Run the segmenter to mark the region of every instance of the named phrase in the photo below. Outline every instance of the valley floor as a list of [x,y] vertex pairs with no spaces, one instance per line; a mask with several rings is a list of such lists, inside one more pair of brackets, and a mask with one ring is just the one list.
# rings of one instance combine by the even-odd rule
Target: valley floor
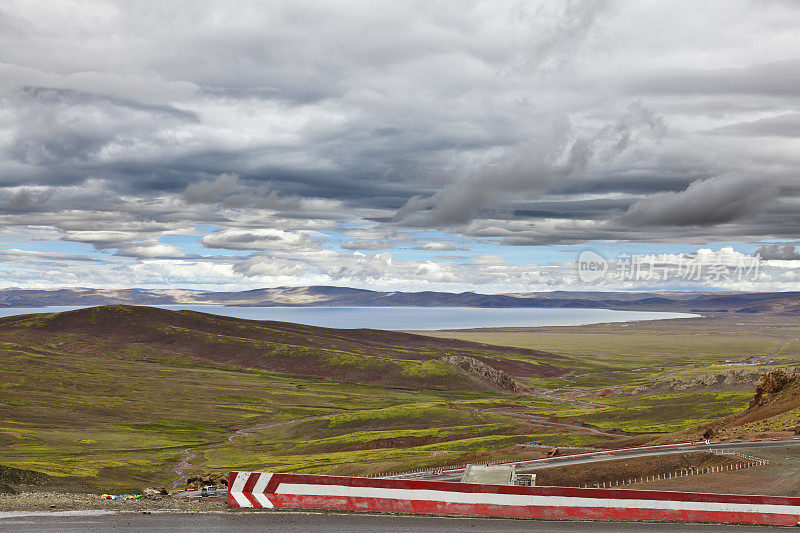
[[[221,365],[198,365],[170,348],[166,340],[123,353],[76,333],[5,337],[0,346],[4,360],[0,406],[0,444],[3,465],[48,474],[40,488],[57,481],[85,483],[95,491],[139,491],[146,485],[180,486],[189,473],[240,469],[356,475],[375,475],[485,461],[540,458],[557,447],[562,454],[571,449],[615,447],[700,438],[707,425],[747,408],[757,378],[771,369],[800,365],[800,324],[794,317],[720,314],[696,319],[545,328],[424,332],[430,336],[492,344],[486,347],[530,393],[516,395],[488,389],[440,390],[366,382],[349,384],[330,377]],[[726,431],[723,438],[788,436],[800,417],[800,403],[792,410]],[[515,364],[523,368],[560,368],[563,375],[513,375]],[[336,365],[363,365],[369,360],[339,354]],[[432,384],[434,366],[416,365],[413,371]],[[777,483],[768,493],[795,489]],[[230,346],[215,339],[222,351]],[[402,354],[401,343],[391,349]],[[370,342],[366,334],[357,342]]]

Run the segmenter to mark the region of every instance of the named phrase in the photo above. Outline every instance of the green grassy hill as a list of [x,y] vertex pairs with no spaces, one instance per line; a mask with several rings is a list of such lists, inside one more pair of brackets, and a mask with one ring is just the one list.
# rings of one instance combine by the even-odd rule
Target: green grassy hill
[[86,481],[101,491],[128,491],[174,480],[181,460],[191,458],[181,475],[196,471],[247,468],[286,471],[359,473],[403,470],[428,465],[453,464],[487,456],[481,454],[515,443],[546,439],[556,444],[575,440],[561,431],[483,410],[515,401],[555,406],[556,401],[509,395],[439,359],[446,354],[465,355],[508,370],[511,375],[549,376],[560,374],[559,357],[543,352],[373,330],[337,330],[277,322],[248,321],[193,312],[126,306],[110,306],[59,313],[0,318],[0,465],[42,472],[62,480]]
[[22,345],[28,350],[53,350],[126,360],[137,360],[176,366],[206,365],[231,368],[253,368],[301,375],[320,376],[351,383],[372,383],[413,388],[457,390],[477,390],[489,387],[453,366],[439,361],[445,355],[462,355],[476,358],[495,368],[526,377],[544,377],[561,375],[564,371],[548,361],[558,362],[559,356],[530,349],[508,348],[448,339],[439,339],[404,333],[362,329],[342,330],[271,321],[253,321],[188,311],[177,311],[146,307],[116,305],[83,309],[60,313],[16,316],[0,319],[0,341]]
[[[462,340],[375,330],[341,330],[278,322],[252,321],[192,312],[120,305],[65,312],[0,318],[0,466],[41,472],[66,483],[88,483],[100,491],[131,491],[172,481],[198,471],[241,469],[313,473],[368,474],[456,464],[472,461],[540,456],[553,446],[615,445],[696,438],[703,423],[734,435],[788,426],[800,418],[800,389],[794,376],[776,380],[782,387],[765,386],[757,406],[739,414],[753,396],[749,384],[668,391],[635,388],[678,372],[706,371],[709,364],[792,348],[798,333],[791,322],[766,331],[760,322],[745,330],[714,321],[711,326],[685,321],[538,329],[532,332],[439,332],[444,336],[462,335]],[[487,381],[440,360],[447,355],[472,357],[532,387],[560,387],[537,396],[508,394]],[[597,434],[579,424],[584,422],[617,435]],[[518,447],[518,443],[542,442],[546,448]],[[514,346],[489,345],[479,341],[518,344]],[[560,355],[532,349],[542,345]]]

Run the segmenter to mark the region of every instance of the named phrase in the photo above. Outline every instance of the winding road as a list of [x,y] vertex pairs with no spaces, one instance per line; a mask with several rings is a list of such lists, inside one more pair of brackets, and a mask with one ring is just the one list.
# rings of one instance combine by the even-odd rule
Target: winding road
[[[534,423],[545,426],[557,427],[572,430],[599,435],[615,437],[620,437],[620,434],[606,432],[594,427],[553,421],[543,415],[529,414],[513,412],[507,412],[496,409],[486,409],[482,410],[505,416],[510,416],[519,418],[523,418]],[[609,407],[605,405],[601,407]]]
[[[715,450],[734,450],[792,446],[800,446],[800,439],[783,439],[779,440],[730,442],[720,443],[684,443],[615,450],[606,450],[547,458],[509,462],[501,464],[515,465],[520,473],[529,470],[571,465],[593,463],[618,459],[665,455],[692,452],[711,452]],[[440,474],[419,473],[415,474],[405,474],[385,477],[397,479],[422,479],[448,481],[460,479],[463,468],[443,469]]]
[[[235,440],[271,428],[309,421],[325,419],[342,414],[360,413],[373,411],[379,409],[366,409],[360,410],[339,412],[316,416],[292,419],[255,425],[235,431],[223,440],[216,442],[195,445],[181,450],[182,459],[172,470],[177,477],[170,486],[170,490],[176,489],[183,484],[186,478],[186,474],[192,467],[191,462],[199,456],[193,450],[200,448],[212,448],[231,443]],[[535,423],[545,426],[557,427],[595,434],[618,437],[618,434],[608,433],[592,427],[553,421],[542,415],[507,412],[498,411],[494,408],[480,410],[491,412],[505,416],[511,416],[527,419]],[[561,400],[569,403],[586,404],[596,407],[609,407],[601,404],[592,404],[578,400]]]
[[316,416],[300,418],[260,424],[238,430],[227,437],[222,441],[197,445],[181,450],[183,458],[172,470],[177,476],[174,482],[170,485],[169,490],[175,489],[184,483],[186,473],[191,467],[191,462],[199,456],[191,450],[202,447],[207,448],[217,447],[228,443],[232,443],[235,439],[244,437],[254,433],[275,427],[288,425],[296,423],[325,419],[342,414],[359,413],[372,411],[376,409],[362,410],[339,412]]

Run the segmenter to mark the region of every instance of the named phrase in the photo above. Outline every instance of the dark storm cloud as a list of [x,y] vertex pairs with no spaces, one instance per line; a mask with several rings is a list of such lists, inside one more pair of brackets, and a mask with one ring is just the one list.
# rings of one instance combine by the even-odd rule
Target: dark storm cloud
[[[203,13],[178,15],[161,6],[147,6],[126,17],[126,4],[114,4],[109,20],[129,18],[129,23],[108,54],[130,52],[118,46],[130,37],[139,38],[148,31],[136,15],[167,16],[177,30],[145,43],[145,50],[160,50],[158,55],[136,57],[129,69],[177,79],[196,89],[176,89],[158,80],[148,86],[147,99],[139,101],[112,79],[97,83],[115,94],[107,94],[54,87],[21,89],[29,110],[7,151],[13,159],[33,167],[26,170],[48,183],[48,167],[58,167],[59,182],[78,180],[88,173],[109,176],[126,184],[113,186],[132,192],[182,190],[200,177],[208,180],[226,172],[236,172],[251,179],[270,180],[278,190],[305,195],[348,200],[351,204],[369,206],[373,196],[384,206],[398,207],[421,189],[397,183],[437,174],[453,153],[517,143],[518,138],[506,120],[487,109],[476,118],[481,127],[436,106],[442,96],[457,106],[477,111],[471,100],[476,83],[490,87],[498,67],[493,64],[513,42],[507,41],[488,47],[475,46],[472,33],[478,21],[469,10],[444,17],[433,11],[391,7],[385,13],[366,11],[339,18],[340,23],[316,28],[335,9],[289,4],[273,12],[244,4],[235,22],[242,30],[218,34],[216,24]],[[272,102],[290,114],[321,102],[337,113],[349,108],[360,111],[341,124],[318,123],[307,128],[296,146],[254,139],[239,147],[198,137],[188,152],[165,130],[175,130],[169,119],[208,125],[209,114],[189,109],[216,98],[233,106],[260,106],[259,101]],[[607,2],[568,2],[562,10],[527,9],[515,24],[539,23],[545,31],[531,41],[532,47],[527,55],[539,61],[571,53],[606,7]],[[63,54],[83,48],[77,39],[45,59],[10,42],[9,48],[38,68],[58,58],[80,70],[87,58],[76,53],[72,62]],[[186,101],[182,107],[158,102],[158,84],[164,85],[164,97]],[[113,78],[108,57],[101,57],[98,74]],[[161,118],[155,123],[124,115],[137,111]],[[106,160],[98,155],[112,146],[120,148],[118,157]],[[21,15],[14,25],[25,30],[37,25]],[[81,117],[64,116],[64,106],[83,112]],[[13,73],[21,80],[33,76],[28,70]],[[174,150],[158,150],[166,143],[176,144]],[[420,17],[429,17],[429,25],[416,24]],[[406,92],[413,87],[418,97]],[[29,39],[37,44],[35,31]]]
[[561,121],[554,123],[551,129],[534,139],[517,145],[474,173],[454,181],[429,198],[415,197],[397,212],[399,220],[421,225],[442,226],[467,223],[478,215],[479,210],[503,195],[521,194],[527,196],[538,196],[552,188],[554,184],[584,171],[594,158],[612,159],[629,147],[634,136],[643,135],[645,130],[658,135],[664,130],[663,120],[641,105],[633,104],[619,119],[603,126],[589,135],[577,134],[569,122]]
[[783,97],[788,96],[800,96],[800,59],[788,59],[743,67],[708,69],[671,69],[644,74],[638,79],[629,84],[630,89],[638,94],[642,93],[659,94],[698,94],[719,95],[726,94],[757,95]]
[[800,254],[795,249],[795,245],[790,243],[782,244],[763,245],[756,250],[756,254],[760,255],[761,258],[767,260],[800,260]]
[[[59,237],[139,259],[188,257],[157,239],[204,224],[206,247],[238,250],[313,249],[322,238],[303,233],[354,220],[387,229],[444,228],[468,237],[492,239],[511,245],[634,239],[668,240],[681,227],[681,239],[786,238],[797,229],[797,195],[800,71],[796,33],[800,11],[790,3],[770,3],[767,9],[744,1],[695,3],[580,1],[556,2],[386,2],[370,7],[361,3],[247,2],[220,4],[103,1],[75,6],[26,2],[2,7],[0,18],[0,222],[4,227],[40,226],[56,231]],[[383,249],[383,237],[356,236],[342,245],[346,249]],[[297,269],[274,263],[279,272]]]
[[383,250],[391,248],[392,244],[388,241],[370,240],[360,240],[356,241],[346,241],[341,244],[341,248],[349,250]]
[[20,90],[22,98],[43,106],[85,106],[89,107],[104,104],[113,107],[124,108],[137,111],[142,111],[149,114],[173,117],[185,121],[198,122],[199,118],[196,113],[174,107],[169,105],[151,104],[108,95],[60,88],[28,86],[24,86]]
[[636,200],[631,198],[624,199],[612,199],[549,201],[531,202],[524,208],[516,208],[509,214],[510,218],[534,218],[593,219],[603,219],[610,213],[626,211]]
[[622,217],[624,222],[633,226],[705,226],[730,222],[756,213],[778,194],[778,188],[753,179],[718,177],[694,182],[685,191],[661,193],[648,197],[633,204]]
[[589,179],[585,176],[573,177],[566,179],[552,188],[549,192],[556,195],[571,196],[577,196],[589,194],[598,195],[606,195],[611,193],[640,194],[649,194],[668,191],[679,191],[684,189],[692,182],[699,178],[708,176],[699,176],[690,171],[686,171],[677,176],[667,172],[663,169],[656,169],[647,173],[636,171],[621,176],[617,175],[603,175],[597,178]]
[[238,185],[239,175],[228,173],[224,173],[214,180],[203,180],[189,185],[184,192],[184,196],[187,202],[192,203],[210,203],[219,201],[223,198],[233,193]]
[[3,150],[11,160],[42,168],[85,163],[97,159],[101,150],[115,144],[121,145],[137,143],[151,136],[159,126],[174,120],[181,122],[197,122],[195,113],[183,111],[164,105],[149,105],[107,96],[64,89],[37,87],[23,87],[15,97],[9,99],[18,117],[11,139]]
[[9,211],[16,211],[25,212],[36,208],[45,206],[51,199],[54,193],[52,189],[41,190],[27,189],[22,189],[18,191],[10,193],[4,207]]
[[769,117],[751,121],[734,123],[730,125],[716,128],[710,132],[717,134],[734,135],[749,137],[777,137],[800,138],[800,114],[796,113],[790,113],[773,117]]

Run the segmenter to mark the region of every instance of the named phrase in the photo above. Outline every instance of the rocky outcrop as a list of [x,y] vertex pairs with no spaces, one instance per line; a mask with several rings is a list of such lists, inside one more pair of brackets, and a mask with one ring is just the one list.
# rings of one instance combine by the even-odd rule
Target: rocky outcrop
[[165,487],[161,487],[155,488],[150,487],[143,489],[142,494],[143,498],[151,500],[159,500],[168,495],[168,492]]
[[[624,390],[621,394],[632,395],[650,393],[655,391],[662,392],[678,392],[688,390],[693,390],[717,386],[731,386],[749,384],[756,386],[763,375],[760,369],[740,369],[727,370],[722,372],[703,374],[690,379],[677,379],[673,378],[642,386]],[[800,370],[794,366],[786,368],[790,372]]]
[[747,409],[735,414],[717,420],[698,428],[702,431],[711,428],[719,438],[732,437],[740,438],[749,433],[764,436],[774,431],[799,431],[797,418],[795,414],[800,407],[800,382],[797,371],[790,373],[783,369],[773,369],[762,375],[756,384],[754,393]]
[[212,485],[216,487],[227,487],[228,481],[228,473],[221,473],[215,472],[213,473],[205,473],[193,475],[187,478],[186,488],[190,490],[197,490],[203,487],[203,486]]
[[479,378],[502,390],[517,394],[521,394],[528,391],[519,385],[509,376],[504,372],[494,368],[472,357],[455,355],[450,355],[442,358],[443,362],[459,367],[466,372]]
[[769,397],[783,390],[793,378],[788,375],[782,369],[773,370],[762,376],[755,390],[754,396],[749,405],[748,410],[763,405],[767,401]]

